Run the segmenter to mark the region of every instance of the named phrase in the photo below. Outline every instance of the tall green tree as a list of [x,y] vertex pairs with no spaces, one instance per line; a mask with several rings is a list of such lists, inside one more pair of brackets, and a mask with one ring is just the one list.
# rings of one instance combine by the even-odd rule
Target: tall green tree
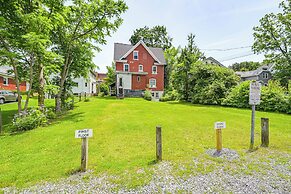
[[189,93],[190,95],[189,87],[191,74],[191,70],[197,65],[202,63],[202,59],[205,58],[203,54],[195,44],[195,35],[192,34],[188,35],[188,45],[184,48],[182,49],[181,54],[178,58],[177,63],[178,61],[178,63],[174,69],[174,71],[172,81],[173,88],[176,89],[181,96],[182,99],[188,101],[189,99]]
[[274,13],[266,14],[264,17],[260,19],[260,25],[253,28],[255,29],[253,34],[255,41],[253,45],[253,49],[255,53],[265,53],[265,56],[268,61],[275,64],[275,69],[277,70],[275,76],[286,86],[291,78],[291,25],[291,0],[285,0],[280,3],[281,12],[276,14]]
[[150,28],[146,26],[142,28],[137,28],[139,29],[134,30],[133,34],[130,38],[129,41],[130,41],[133,46],[141,40],[148,46],[152,47],[156,47],[161,48],[164,50],[165,50],[171,47],[173,38],[171,38],[168,34],[167,30],[165,26],[161,26],[157,25],[152,28]]
[[165,89],[167,90],[171,90],[172,88],[171,78],[175,67],[177,64],[178,59],[181,53],[181,49],[180,47],[176,48],[175,47],[171,47],[171,48],[165,50],[164,54],[166,61],[167,65],[165,67],[165,77],[164,81]]
[[56,97],[56,111],[60,112],[62,107],[61,104],[61,99],[66,91],[65,87],[65,83],[69,75],[76,75],[81,73],[86,74],[95,66],[92,62],[93,54],[93,50],[100,50],[97,45],[106,43],[106,37],[111,35],[122,23],[121,14],[127,10],[126,4],[121,0],[116,1],[112,0],[74,0],[71,5],[63,6],[61,12],[59,12],[58,24],[55,28],[52,36],[55,47],[52,49],[63,56],[64,62],[61,67],[61,72],[59,76],[59,91]]

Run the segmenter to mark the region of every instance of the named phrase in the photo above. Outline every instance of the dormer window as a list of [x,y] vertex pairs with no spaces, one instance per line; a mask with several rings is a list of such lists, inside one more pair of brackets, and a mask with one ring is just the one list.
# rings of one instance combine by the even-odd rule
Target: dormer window
[[133,51],[133,60],[138,60],[138,51]]
[[129,70],[129,64],[124,64],[124,69],[123,67],[124,72],[128,72]]
[[157,74],[157,66],[152,66],[152,74]]
[[268,73],[263,73],[262,76],[263,79],[268,79]]
[[143,65],[140,64],[139,66],[139,70],[137,71],[142,72],[143,72]]

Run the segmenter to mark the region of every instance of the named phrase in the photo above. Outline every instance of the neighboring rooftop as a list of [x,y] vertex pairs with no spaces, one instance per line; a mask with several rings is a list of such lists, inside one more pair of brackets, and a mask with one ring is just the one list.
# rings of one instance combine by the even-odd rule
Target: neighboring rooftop
[[243,78],[256,76],[260,74],[261,72],[266,71],[272,71],[273,65],[271,64],[269,65],[265,65],[261,66],[255,70],[249,71],[243,71],[245,72],[240,71],[236,72],[236,74]]
[[[122,56],[123,56],[131,49],[136,45],[125,44],[121,43],[114,43],[114,60],[120,60]],[[166,62],[162,48],[147,47],[149,48],[149,49],[162,64],[165,64]]]
[[204,61],[209,64],[214,64],[218,65],[222,67],[226,67],[224,65],[217,60],[212,57],[209,57],[204,60]]

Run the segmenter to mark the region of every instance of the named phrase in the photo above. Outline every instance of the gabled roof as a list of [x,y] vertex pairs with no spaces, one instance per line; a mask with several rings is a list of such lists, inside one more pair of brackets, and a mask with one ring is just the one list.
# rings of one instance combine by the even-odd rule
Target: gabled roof
[[141,43],[144,47],[149,53],[156,61],[157,62],[161,64],[166,64],[166,62],[162,48],[147,47],[143,41],[139,41],[136,45],[133,46],[133,45],[119,43],[115,43],[114,46],[114,59],[115,61],[124,59],[126,57],[136,48],[137,48]]
[[0,75],[8,77],[13,77],[14,75],[14,73],[11,73],[13,69],[11,68],[13,67],[5,66],[0,66]]
[[257,76],[263,72],[264,71],[271,71],[271,68],[274,66],[271,64],[269,65],[265,65],[261,66],[255,70],[242,72],[236,72],[236,74],[243,78]]
[[214,61],[212,62],[222,67],[226,67],[224,65],[217,60],[212,57],[209,57],[204,60],[207,60]]

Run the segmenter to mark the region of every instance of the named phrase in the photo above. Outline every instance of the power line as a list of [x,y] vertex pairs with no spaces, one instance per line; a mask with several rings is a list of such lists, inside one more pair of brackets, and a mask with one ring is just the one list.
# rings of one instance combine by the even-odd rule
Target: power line
[[256,55],[254,53],[251,53],[247,54],[234,57],[228,59],[220,60],[220,62],[230,61],[231,60],[244,57],[252,55]]
[[241,46],[243,47],[238,47],[223,49],[217,49],[219,48],[211,49],[202,49],[200,50],[211,51],[226,51],[235,50],[247,48],[251,48],[253,46]]

